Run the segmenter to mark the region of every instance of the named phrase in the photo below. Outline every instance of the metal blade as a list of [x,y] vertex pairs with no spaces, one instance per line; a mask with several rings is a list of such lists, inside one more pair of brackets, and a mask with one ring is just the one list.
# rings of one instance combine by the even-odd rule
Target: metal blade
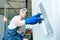
[[43,16],[46,29],[48,34],[54,33],[53,32],[53,30],[50,23],[48,18],[46,14],[46,12],[42,3],[40,3],[40,6],[39,4],[41,12]]

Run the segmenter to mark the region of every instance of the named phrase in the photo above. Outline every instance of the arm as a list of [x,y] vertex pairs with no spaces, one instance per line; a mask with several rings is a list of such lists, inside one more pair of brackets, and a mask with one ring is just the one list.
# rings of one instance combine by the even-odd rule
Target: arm
[[[27,20],[15,20],[14,24],[17,26],[23,26],[29,24],[33,24],[31,25],[38,23],[40,22],[38,21],[42,21],[42,18],[40,18],[39,19],[39,14],[36,15],[31,17],[26,19]],[[37,15],[38,17],[36,17]]]
[[25,24],[25,20],[15,20],[14,23],[16,26],[24,26]]

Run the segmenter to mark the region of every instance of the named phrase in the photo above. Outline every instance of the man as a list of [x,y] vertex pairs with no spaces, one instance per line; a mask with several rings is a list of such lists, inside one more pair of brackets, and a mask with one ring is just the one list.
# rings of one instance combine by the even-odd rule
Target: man
[[17,32],[18,29],[25,25],[29,24],[33,25],[39,23],[39,21],[42,21],[43,19],[38,17],[40,17],[40,14],[38,14],[29,18],[28,17],[25,21],[24,19],[26,15],[27,10],[28,9],[24,8],[20,10],[19,15],[13,17],[11,21],[10,20],[10,24],[9,24],[7,29],[6,30],[4,34],[4,40],[23,40],[23,38],[21,38],[21,36],[17,34],[19,33],[21,32]]

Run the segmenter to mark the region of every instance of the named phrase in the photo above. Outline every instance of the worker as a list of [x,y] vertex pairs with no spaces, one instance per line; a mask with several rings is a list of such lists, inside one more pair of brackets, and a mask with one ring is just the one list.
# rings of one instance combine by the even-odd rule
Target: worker
[[20,9],[19,15],[13,17],[8,26],[6,29],[6,31],[4,33],[4,40],[22,40],[24,39],[20,37],[22,36],[18,34],[22,34],[19,32],[17,32],[18,29],[25,25],[31,24],[32,25],[39,23],[39,21],[42,21],[44,19],[40,18],[39,19],[40,14],[37,14],[28,18],[24,20],[24,19],[26,15],[27,9],[25,8],[21,8],[23,9]]

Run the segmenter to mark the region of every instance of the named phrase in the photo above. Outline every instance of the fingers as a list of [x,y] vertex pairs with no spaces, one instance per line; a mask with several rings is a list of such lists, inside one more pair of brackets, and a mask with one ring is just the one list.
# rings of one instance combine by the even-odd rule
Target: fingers
[[39,17],[43,14],[37,13],[39,14],[35,15],[35,17]]
[[38,21],[39,24],[43,22],[41,21],[45,20],[42,18],[39,20]]
[[43,22],[41,21],[45,19],[41,18],[36,18],[37,23],[39,23],[39,24]]
[[43,18],[36,18],[37,21],[44,20]]

